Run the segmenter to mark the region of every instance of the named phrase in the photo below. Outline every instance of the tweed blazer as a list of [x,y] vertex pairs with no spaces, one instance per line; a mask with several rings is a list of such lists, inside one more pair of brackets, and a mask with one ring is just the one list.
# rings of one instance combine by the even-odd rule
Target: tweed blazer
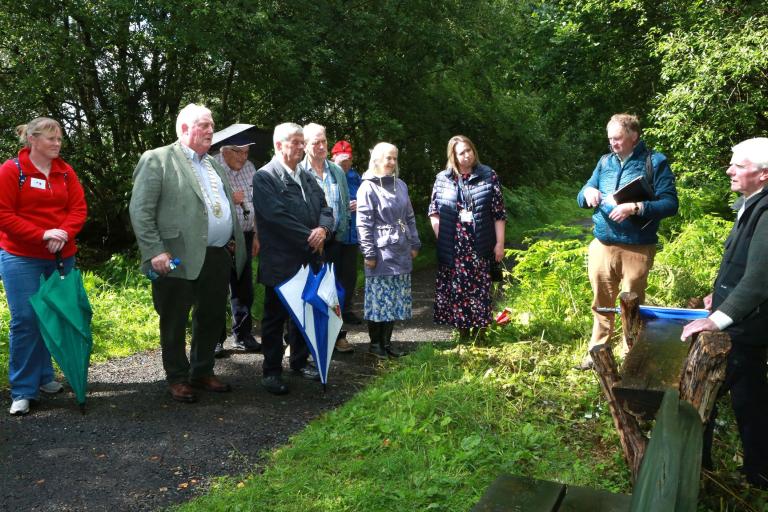
[[[167,277],[193,280],[198,277],[203,264],[208,243],[208,212],[201,188],[192,168],[178,141],[170,145],[146,151],[141,157],[134,171],[132,196],[129,207],[130,217],[141,254],[143,272],[150,268],[152,258],[164,252],[170,253],[172,257],[181,259],[181,264]],[[223,183],[225,197],[229,202],[233,225],[233,236],[236,242],[235,263],[238,274],[242,271],[246,258],[246,248],[242,230],[235,214],[235,206],[232,200],[232,191],[225,170],[211,157],[206,155]]]

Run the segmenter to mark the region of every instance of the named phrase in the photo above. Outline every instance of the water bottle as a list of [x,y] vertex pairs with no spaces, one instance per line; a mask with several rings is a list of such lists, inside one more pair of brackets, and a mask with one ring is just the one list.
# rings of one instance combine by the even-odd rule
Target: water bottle
[[[147,278],[153,281],[162,276],[159,274],[150,266],[149,270],[146,273]],[[173,271],[182,261],[178,258],[173,258],[170,262],[170,271]]]

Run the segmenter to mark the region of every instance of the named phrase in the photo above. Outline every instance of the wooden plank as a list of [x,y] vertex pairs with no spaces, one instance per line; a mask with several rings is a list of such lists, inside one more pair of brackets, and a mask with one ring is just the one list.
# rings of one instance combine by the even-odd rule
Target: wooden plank
[[689,347],[689,343],[683,343],[679,339],[685,320],[655,319],[647,319],[642,322],[643,326],[632,349],[627,356],[620,372],[621,381],[614,389],[615,396],[624,409],[636,416],[648,420],[653,419],[658,409],[666,389],[678,389]]
[[633,490],[631,510],[637,512],[657,511],[696,512],[700,482],[701,451],[703,428],[698,411],[687,401],[679,400],[677,390],[668,390],[665,394],[655,425],[651,433],[651,439],[642,464],[639,476]]
[[553,482],[523,477],[501,474],[490,486],[472,510],[474,512],[556,512],[565,492],[565,485]]
[[607,491],[577,486],[568,485],[566,490],[566,494],[558,512],[629,512],[632,495],[622,494],[615,494]]

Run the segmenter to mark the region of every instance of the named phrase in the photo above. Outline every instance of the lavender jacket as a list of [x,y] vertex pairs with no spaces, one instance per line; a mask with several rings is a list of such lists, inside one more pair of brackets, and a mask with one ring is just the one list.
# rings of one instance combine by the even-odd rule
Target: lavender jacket
[[360,249],[365,259],[375,259],[377,263],[373,269],[365,268],[365,277],[398,275],[410,273],[412,269],[411,250],[419,250],[421,244],[416,227],[414,212],[408,194],[408,189],[403,181],[393,176],[376,177],[369,171],[362,176],[362,182],[357,193],[357,218],[356,223],[359,239]]

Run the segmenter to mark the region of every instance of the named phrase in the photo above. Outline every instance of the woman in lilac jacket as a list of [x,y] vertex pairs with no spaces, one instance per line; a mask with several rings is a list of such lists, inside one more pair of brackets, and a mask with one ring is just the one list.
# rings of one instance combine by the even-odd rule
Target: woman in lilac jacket
[[405,183],[398,178],[397,148],[391,144],[382,142],[376,145],[372,151],[368,170],[362,175],[362,183],[357,193],[357,226],[359,241],[365,264],[365,286],[364,317],[367,321],[371,344],[369,352],[380,358],[397,357],[404,355],[391,347],[391,339],[395,320],[409,320],[412,315],[411,279],[412,261],[416,256],[421,245],[415,223],[415,216]]

